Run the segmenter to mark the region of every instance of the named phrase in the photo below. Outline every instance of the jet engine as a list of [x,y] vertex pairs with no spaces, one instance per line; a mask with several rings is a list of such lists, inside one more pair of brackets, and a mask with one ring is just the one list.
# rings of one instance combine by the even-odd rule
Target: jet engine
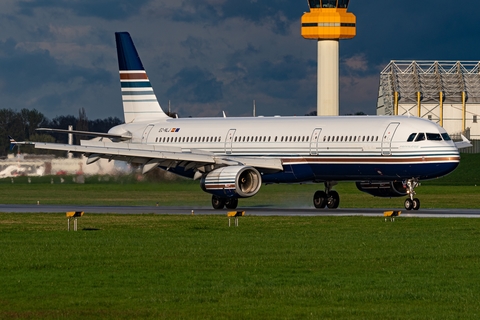
[[407,189],[403,182],[399,181],[369,182],[362,181],[360,182],[356,182],[356,185],[359,190],[378,197],[401,197],[407,195]]
[[200,184],[202,189],[206,192],[223,198],[245,198],[253,196],[259,191],[262,181],[261,175],[255,168],[246,166],[226,166],[212,171],[202,177]]

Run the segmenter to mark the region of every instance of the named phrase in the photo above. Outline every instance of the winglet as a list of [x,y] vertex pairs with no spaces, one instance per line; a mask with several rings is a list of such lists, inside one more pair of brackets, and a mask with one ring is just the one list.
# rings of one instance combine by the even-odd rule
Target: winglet
[[472,147],[472,145],[471,143],[465,136],[461,135],[462,139],[463,140],[459,142],[455,142],[457,149],[461,149],[465,148]]
[[162,119],[168,117],[161,108],[139,56],[131,38],[129,32],[117,32],[115,34],[122,95],[125,121],[127,123],[131,122],[148,121],[156,119]]

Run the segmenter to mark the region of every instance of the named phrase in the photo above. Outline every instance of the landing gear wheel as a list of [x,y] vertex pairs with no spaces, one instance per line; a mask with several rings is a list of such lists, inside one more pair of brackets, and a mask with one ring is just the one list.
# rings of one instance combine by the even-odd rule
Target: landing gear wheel
[[327,196],[325,192],[323,191],[316,191],[314,195],[313,201],[315,208],[320,209],[326,208],[325,207],[327,203]]
[[218,197],[214,195],[212,197],[212,205],[214,209],[219,210],[223,209],[225,206],[225,199],[223,198]]
[[225,203],[225,207],[228,209],[236,209],[238,205],[238,198],[231,198],[227,199]]
[[414,202],[410,199],[409,198],[405,200],[404,205],[406,210],[412,210],[414,206]]
[[329,192],[327,198],[327,207],[330,209],[334,209],[338,208],[340,200],[339,195],[336,191],[333,190]]
[[413,205],[412,209],[415,210],[419,210],[420,206],[420,200],[418,198],[414,198],[412,201]]

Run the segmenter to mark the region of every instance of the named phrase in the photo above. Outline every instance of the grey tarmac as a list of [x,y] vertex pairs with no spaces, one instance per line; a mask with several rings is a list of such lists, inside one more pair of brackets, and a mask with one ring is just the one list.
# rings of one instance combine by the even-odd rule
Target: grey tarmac
[[95,206],[73,205],[30,205],[0,204],[0,213],[61,213],[69,211],[84,211],[85,213],[108,214],[155,214],[188,215],[194,214],[197,215],[225,215],[231,211],[245,211],[245,215],[260,216],[362,216],[383,217],[385,211],[401,211],[401,217],[449,218],[480,218],[480,209],[421,209],[417,211],[408,211],[404,209],[394,208],[377,208],[373,209],[363,208],[359,209],[351,208],[326,209],[322,210],[311,207],[297,208],[273,207],[243,207],[232,210],[217,210],[206,207],[186,207],[174,206],[170,207],[152,206]]

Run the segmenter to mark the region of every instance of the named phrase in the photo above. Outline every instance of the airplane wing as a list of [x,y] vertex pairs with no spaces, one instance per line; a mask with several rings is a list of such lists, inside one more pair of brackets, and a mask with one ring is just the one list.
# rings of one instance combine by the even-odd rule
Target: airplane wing
[[143,173],[146,173],[158,166],[169,168],[183,167],[185,171],[193,169],[193,170],[201,173],[206,171],[205,166],[210,166],[210,169],[227,166],[236,165],[252,166],[263,172],[277,172],[283,170],[281,159],[238,157],[231,157],[224,155],[215,155],[214,153],[193,149],[188,152],[179,147],[174,147],[158,145],[149,145],[133,144],[121,142],[86,140],[81,140],[81,145],[76,145],[36,142],[34,148],[43,149],[65,151],[83,154],[88,157],[86,164],[90,164],[102,158],[112,160],[120,160],[134,163],[143,164]]
[[457,149],[461,149],[465,148],[472,147],[472,145],[468,139],[465,136],[461,135],[462,139],[463,140],[459,142],[455,142]]

